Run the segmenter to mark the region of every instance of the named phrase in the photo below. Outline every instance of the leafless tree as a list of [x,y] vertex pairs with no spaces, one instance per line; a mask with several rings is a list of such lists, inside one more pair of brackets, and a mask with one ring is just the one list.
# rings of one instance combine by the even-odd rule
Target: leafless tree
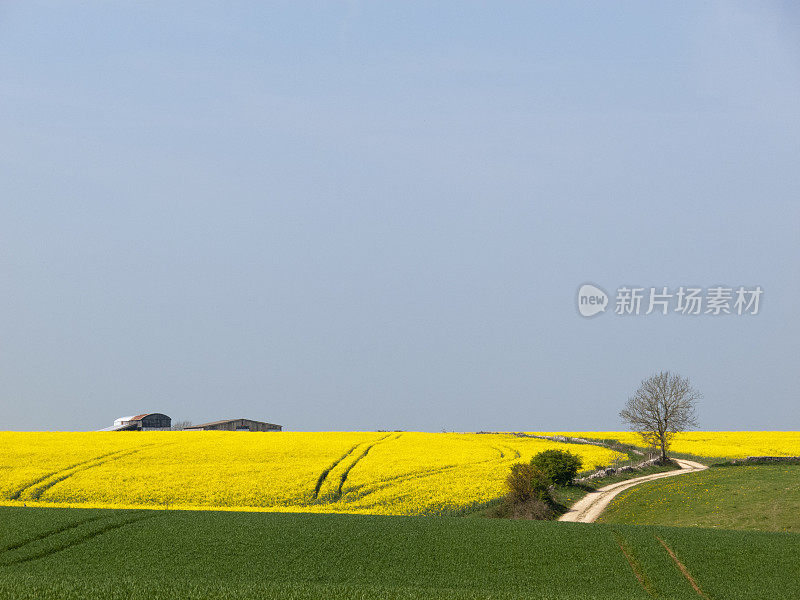
[[691,386],[689,379],[668,371],[663,371],[644,380],[634,394],[628,399],[624,409],[620,412],[620,416],[632,429],[640,434],[645,443],[660,450],[662,460],[666,460],[668,451],[674,434],[697,426],[696,404],[702,397],[701,393]]
[[173,422],[171,429],[174,431],[178,431],[183,430],[188,427],[192,426],[192,422],[188,420],[181,420]]

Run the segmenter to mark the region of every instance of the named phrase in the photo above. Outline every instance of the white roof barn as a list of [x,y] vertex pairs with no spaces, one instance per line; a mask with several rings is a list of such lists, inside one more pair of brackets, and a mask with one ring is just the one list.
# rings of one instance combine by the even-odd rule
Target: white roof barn
[[113,426],[102,429],[100,431],[161,431],[171,429],[171,418],[165,414],[159,413],[147,413],[145,414],[128,416],[115,419]]

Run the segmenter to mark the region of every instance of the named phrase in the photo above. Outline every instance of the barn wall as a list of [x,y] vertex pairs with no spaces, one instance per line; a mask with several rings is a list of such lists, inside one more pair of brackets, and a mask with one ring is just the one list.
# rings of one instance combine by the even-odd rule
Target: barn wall
[[171,426],[171,418],[165,414],[155,413],[145,416],[141,421],[141,427],[144,429],[169,429]]
[[240,431],[244,430],[265,432],[270,431],[281,431],[281,426],[272,427],[267,424],[255,421],[244,419],[238,419],[230,422],[209,426],[204,429],[209,430],[234,431]]

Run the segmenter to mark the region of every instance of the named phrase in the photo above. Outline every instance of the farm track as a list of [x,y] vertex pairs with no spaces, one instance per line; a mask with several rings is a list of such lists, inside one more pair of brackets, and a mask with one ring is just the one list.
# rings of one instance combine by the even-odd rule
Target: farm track
[[[6,561],[0,561],[0,567],[6,567],[30,562],[53,555],[60,552],[82,544],[107,533],[146,519],[152,518],[161,513],[151,512],[145,515],[137,514],[122,521],[107,524],[82,536],[34,553],[30,555]],[[58,534],[75,528],[89,521],[88,520],[71,527],[66,527],[43,536],[23,542],[18,547],[23,547],[33,542],[45,540]]]
[[603,487],[594,492],[591,492],[577,502],[564,514],[560,517],[558,521],[589,523],[594,522],[613,499],[617,495],[623,491],[641,483],[667,477],[683,475],[707,469],[706,465],[681,459],[675,459],[681,468],[676,470],[653,474],[635,478],[611,484]]

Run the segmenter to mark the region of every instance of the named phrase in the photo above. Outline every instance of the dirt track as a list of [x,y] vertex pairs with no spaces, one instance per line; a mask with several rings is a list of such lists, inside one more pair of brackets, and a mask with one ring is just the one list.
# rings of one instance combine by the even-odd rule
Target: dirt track
[[680,459],[673,459],[680,465],[681,469],[639,477],[611,484],[589,493],[571,507],[569,511],[560,517],[558,521],[590,523],[594,522],[617,494],[631,487],[644,482],[662,478],[675,476],[703,470],[708,467],[696,462]]

